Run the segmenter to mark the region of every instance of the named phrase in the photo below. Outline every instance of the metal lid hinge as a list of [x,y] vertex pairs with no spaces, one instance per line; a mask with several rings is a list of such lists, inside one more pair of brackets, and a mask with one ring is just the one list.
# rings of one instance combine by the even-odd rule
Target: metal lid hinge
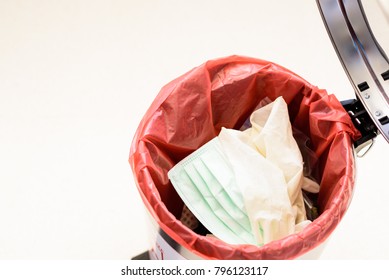
[[[351,99],[349,100],[341,101],[341,103],[350,116],[355,127],[359,130],[362,135],[362,137],[355,141],[354,144],[355,148],[356,148],[369,141],[373,139],[378,135],[378,131],[374,121],[373,121],[363,105],[360,100],[356,99]],[[385,121],[387,120],[382,120]]]

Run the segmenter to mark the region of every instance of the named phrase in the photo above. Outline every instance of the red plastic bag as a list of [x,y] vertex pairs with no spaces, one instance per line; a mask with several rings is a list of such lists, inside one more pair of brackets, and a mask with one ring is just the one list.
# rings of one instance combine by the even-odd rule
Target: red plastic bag
[[[352,144],[360,135],[353,125],[347,113],[336,98],[319,89],[292,72],[276,64],[258,59],[236,56],[208,61],[164,86],[141,121],[133,140],[129,159],[139,191],[144,203],[157,223],[170,237],[193,253],[209,259],[293,259],[309,251],[322,243],[335,228],[347,209],[352,197],[355,171]],[[252,245],[231,245],[216,239],[198,235],[178,221],[184,205],[170,183],[167,173],[176,163],[219,134],[221,127],[239,129],[261,100],[267,97],[273,100],[282,95],[288,105],[290,120],[293,126],[309,137],[314,151],[318,159],[318,171],[321,188],[318,199],[320,216],[301,232],[259,247]]]

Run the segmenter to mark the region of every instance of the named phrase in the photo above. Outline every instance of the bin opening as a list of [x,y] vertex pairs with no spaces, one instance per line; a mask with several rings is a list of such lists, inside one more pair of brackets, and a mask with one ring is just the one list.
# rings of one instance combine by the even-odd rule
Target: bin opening
[[[335,96],[327,94],[325,90],[319,89],[292,72],[276,64],[259,59],[237,56],[232,56],[206,62],[164,86],[144,116],[135,134],[130,153],[130,162],[138,188],[145,205],[157,223],[170,237],[190,251],[206,259],[293,259],[321,244],[335,228],[347,209],[352,197],[355,170],[352,143],[361,135],[353,125],[349,116]],[[266,98],[274,100],[281,95],[287,103],[291,123],[294,128],[309,137],[311,147],[318,160],[315,169],[321,188],[317,200],[320,216],[302,231],[259,247],[252,245],[231,245],[219,240],[199,235],[186,227],[179,221],[183,207],[183,203],[168,179],[167,172],[179,161],[219,134],[222,127],[239,129],[261,101]]]

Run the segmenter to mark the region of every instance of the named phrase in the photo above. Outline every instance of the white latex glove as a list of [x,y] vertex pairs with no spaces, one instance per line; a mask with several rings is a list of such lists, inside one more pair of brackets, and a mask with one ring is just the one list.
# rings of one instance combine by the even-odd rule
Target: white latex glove
[[304,182],[311,189],[318,189],[318,185],[311,180],[306,181],[303,175],[303,163],[301,154],[293,135],[288,113],[287,105],[281,96],[273,102],[257,110],[252,114],[250,119],[252,127],[242,132],[223,128],[219,136],[224,152],[232,166],[238,185],[241,190],[254,235],[259,245],[287,236],[301,230],[302,226],[306,226],[310,222],[307,222],[301,188]]

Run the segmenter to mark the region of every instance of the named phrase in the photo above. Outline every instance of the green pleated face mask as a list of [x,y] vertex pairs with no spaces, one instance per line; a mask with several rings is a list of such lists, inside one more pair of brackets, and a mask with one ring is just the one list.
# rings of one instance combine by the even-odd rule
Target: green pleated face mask
[[232,170],[221,149],[221,145],[218,138],[215,138],[193,153],[173,168],[168,174],[173,185],[187,206],[192,212],[212,234],[230,244],[256,244],[252,231],[250,221],[247,215],[242,196],[238,187]]

